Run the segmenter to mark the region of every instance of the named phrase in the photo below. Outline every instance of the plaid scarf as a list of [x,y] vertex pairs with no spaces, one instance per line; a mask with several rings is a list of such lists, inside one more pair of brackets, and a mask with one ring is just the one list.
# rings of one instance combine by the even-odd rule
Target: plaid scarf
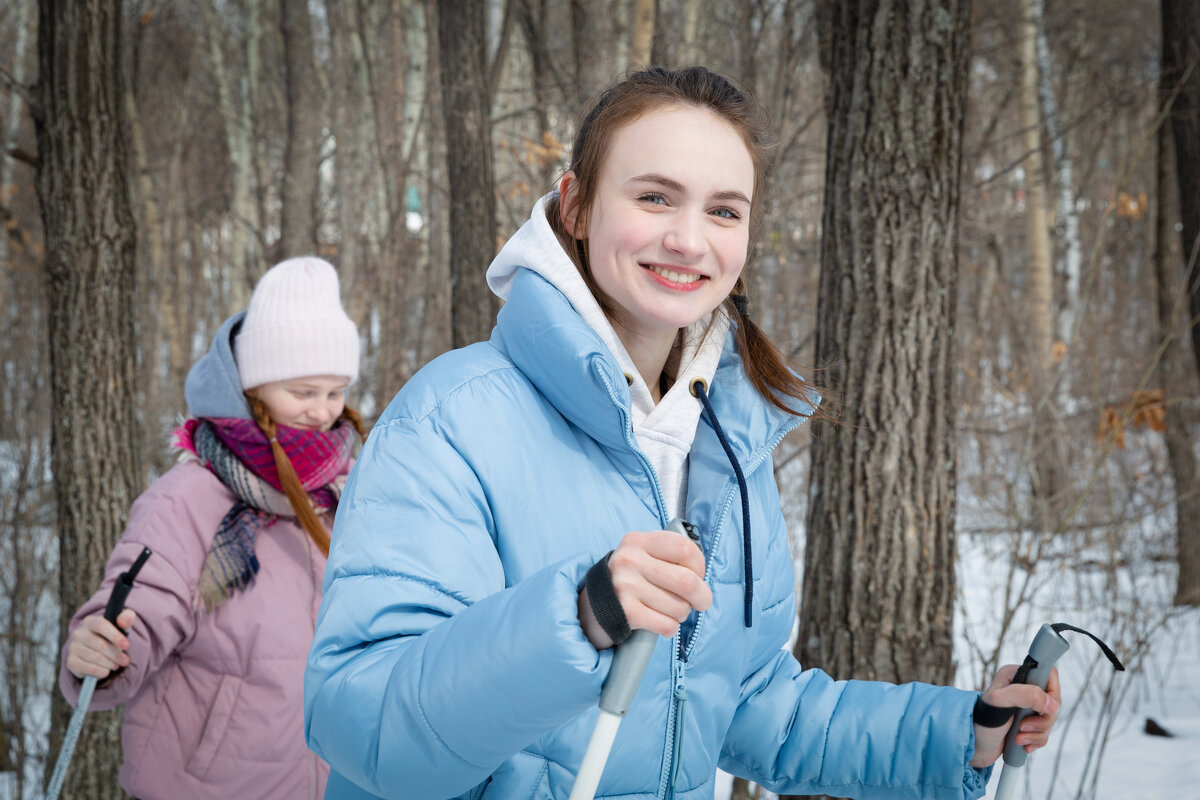
[[[204,564],[197,591],[209,611],[251,584],[260,567],[254,550],[258,534],[278,517],[295,517],[295,513],[279,479],[271,444],[253,420],[230,418],[190,419],[174,432],[174,446],[197,457],[238,499],[220,522]],[[343,421],[329,431],[310,431],[277,425],[276,435],[318,514],[335,511],[347,473],[356,433],[352,425]]]

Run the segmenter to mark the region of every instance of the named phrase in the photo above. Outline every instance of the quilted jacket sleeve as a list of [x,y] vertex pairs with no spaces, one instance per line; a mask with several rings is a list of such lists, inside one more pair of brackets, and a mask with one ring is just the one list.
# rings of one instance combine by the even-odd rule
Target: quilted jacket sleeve
[[394,419],[375,428],[348,483],[338,513],[321,608],[305,680],[305,722],[308,745],[347,778],[380,796],[448,797],[463,793],[486,778],[498,765],[532,741],[593,705],[612,656],[598,653],[584,638],[576,617],[577,588],[590,564],[585,556],[548,567],[508,587],[491,528],[488,498],[469,465],[426,420]]
[[[131,510],[129,524],[106,564],[104,580],[94,595],[77,610],[68,628],[72,634],[86,616],[103,614],[114,585],[120,574],[129,569],[144,547],[149,547],[153,553],[142,568],[126,601],[126,606],[136,612],[137,618],[127,635],[130,641],[130,665],[99,684],[90,707],[101,710],[112,708],[131,698],[181,645],[194,635],[196,623],[193,601],[196,582],[184,576],[199,573],[203,552],[193,536],[184,535],[183,529],[191,526],[186,503],[173,496],[169,488],[179,482],[178,476],[169,473],[135,502]],[[66,668],[67,646],[65,642],[60,655],[59,686],[68,702],[74,706],[83,682]]]
[[[918,683],[899,685],[862,681],[836,681],[819,669],[804,670],[785,646],[786,635],[781,628],[774,637],[765,637],[754,660],[755,670],[743,680],[737,709],[722,750],[720,767],[732,774],[746,777],[779,794],[823,794],[855,798],[932,798],[958,800],[982,796],[991,768],[979,772],[968,765],[974,749],[972,710],[978,693]],[[786,530],[781,514],[772,519],[772,541],[786,540]]]

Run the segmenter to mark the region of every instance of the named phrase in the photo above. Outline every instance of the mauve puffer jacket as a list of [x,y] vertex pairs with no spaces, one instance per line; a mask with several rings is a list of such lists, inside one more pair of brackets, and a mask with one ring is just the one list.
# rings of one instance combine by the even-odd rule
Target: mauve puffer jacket
[[[108,561],[103,585],[73,616],[71,631],[88,615],[102,614],[115,581],[146,546],[154,552],[139,574],[126,604],[139,615],[129,634],[131,665],[95,692],[91,709],[108,709],[125,702],[120,780],[125,792],[142,799],[321,798],[329,768],[304,745],[302,714],[303,673],[320,603],[325,558],[295,521],[281,518],[258,536],[256,552],[261,567],[253,584],[208,613],[196,595],[202,564],[220,522],[236,500],[216,476],[194,461],[176,465],[152,485],[133,505],[128,526]],[[75,703],[82,683],[65,668],[65,646],[58,683],[69,702]]]

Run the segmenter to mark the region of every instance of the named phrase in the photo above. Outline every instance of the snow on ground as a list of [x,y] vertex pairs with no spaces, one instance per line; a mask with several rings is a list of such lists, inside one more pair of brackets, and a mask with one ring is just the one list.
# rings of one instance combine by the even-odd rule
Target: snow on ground
[[[1088,637],[1068,631],[1062,634],[1072,647],[1059,662],[1064,706],[1049,745],[1032,756],[1020,771],[1014,800],[1200,800],[1200,609],[1172,610],[1169,603],[1174,587],[1174,564],[1132,555],[1113,570],[1100,569],[1103,559],[1066,541],[1050,550],[1030,578],[1030,600],[1016,611],[999,652],[999,663],[1020,663],[1042,623],[1066,622],[1095,633],[1114,647],[1129,669],[1116,673]],[[961,535],[959,541],[961,599],[956,632],[957,686],[978,690],[984,683],[979,649],[994,649],[999,638],[1005,584],[1019,587],[1027,575],[1023,570],[1008,571],[1010,540],[1007,536]],[[1148,717],[1174,735],[1170,739],[1143,733]],[[716,798],[729,798],[731,777],[718,773]],[[985,798],[994,798],[1003,762],[997,764]],[[763,791],[759,800],[772,800],[773,794]]]

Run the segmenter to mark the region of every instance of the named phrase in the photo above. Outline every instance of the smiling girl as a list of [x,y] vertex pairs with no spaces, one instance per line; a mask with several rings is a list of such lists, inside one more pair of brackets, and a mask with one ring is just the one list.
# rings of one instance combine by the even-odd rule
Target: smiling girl
[[[247,311],[234,315],[219,328],[209,352],[192,367],[184,387],[191,417],[175,434],[182,459],[133,504],[129,524],[107,564],[105,582],[74,616],[60,671],[60,688],[73,704],[85,675],[101,678],[92,705],[99,710],[126,703],[122,735],[124,760],[119,779],[126,792],[138,798],[320,798],[329,768],[304,746],[301,718],[303,668],[319,603],[332,519],[350,466],[352,446],[365,435],[358,415],[344,403],[346,390],[358,375],[359,343],[356,327],[341,308],[336,271],[320,258],[297,258],[269,269],[256,287]],[[115,627],[102,616],[112,584],[146,546],[154,553],[142,570]]]
[[[385,411],[347,484],[325,580],[325,593],[306,675],[305,715],[309,745],[331,763],[329,798],[567,798],[595,722],[597,700],[617,646],[636,628],[661,634],[639,691],[616,737],[598,796],[712,799],[717,767],[782,793],[954,798],[979,797],[1006,730],[972,723],[979,694],[943,687],[834,681],[819,670],[803,670],[785,647],[796,616],[793,566],[770,454],[786,433],[818,411],[816,396],[752,321],[743,272],[761,209],[765,129],[757,105],[728,81],[702,68],[640,71],[604,93],[580,123],[569,170],[487,269],[489,286],[506,301],[490,340],[444,355],[413,377]],[[983,695],[994,705],[1029,705],[1046,714],[1029,718],[1018,741],[1032,748],[1044,745],[1058,700],[1032,686],[1012,685],[1008,670]],[[677,516],[691,521],[699,542],[662,530]]]

